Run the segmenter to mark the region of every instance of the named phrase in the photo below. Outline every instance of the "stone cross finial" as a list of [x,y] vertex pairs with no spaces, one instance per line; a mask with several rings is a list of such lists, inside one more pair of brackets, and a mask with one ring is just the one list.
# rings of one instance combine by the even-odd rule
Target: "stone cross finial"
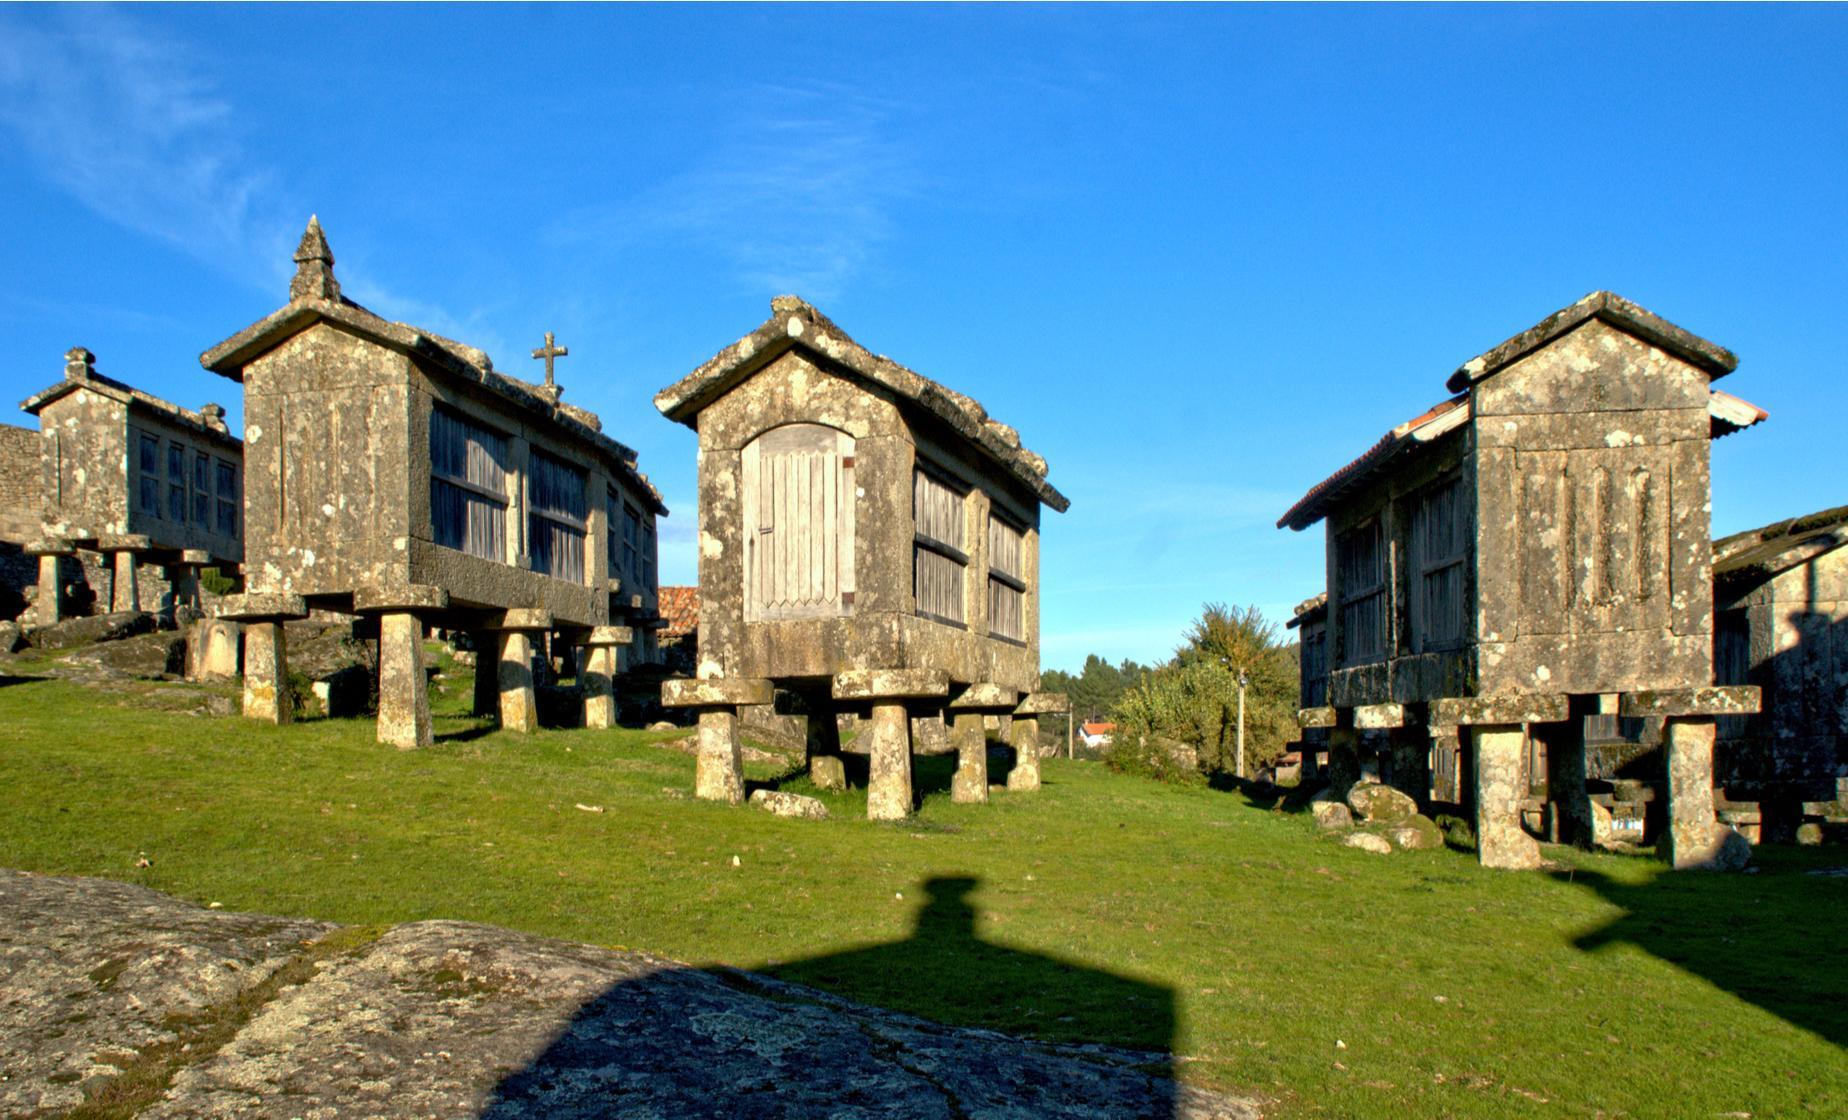
[[66,353],[65,375],[68,379],[81,381],[87,380],[94,371],[95,354],[82,347],[74,347]]
[[559,357],[568,356],[569,352],[568,348],[555,345],[554,333],[549,331],[544,333],[544,346],[533,351],[531,356],[536,360],[543,360],[545,364],[545,377],[544,386],[550,396],[555,400],[563,392],[555,385],[554,372],[554,360]]
[[290,302],[301,300],[318,300],[337,301],[340,297],[340,288],[333,271],[334,258],[316,215],[311,217],[293,257],[298,268],[290,286]]

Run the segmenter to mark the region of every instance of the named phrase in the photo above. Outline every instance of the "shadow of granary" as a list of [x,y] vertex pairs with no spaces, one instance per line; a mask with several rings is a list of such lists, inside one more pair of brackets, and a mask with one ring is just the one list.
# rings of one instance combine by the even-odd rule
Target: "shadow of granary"
[[[928,882],[912,935],[904,940],[785,964],[763,975],[720,970],[717,975],[732,990],[757,998],[689,1008],[684,974],[671,971],[617,984],[589,1003],[533,1062],[502,1080],[482,1116],[496,1120],[625,1116],[722,1117],[959,1117],[980,1115],[1168,1117],[1180,1115],[1170,1056],[1175,1019],[1173,994],[1165,988],[981,940],[967,896],[979,885],[973,878],[938,878]],[[933,1003],[949,1003],[976,1029],[954,1028],[835,999],[829,991],[849,990],[863,1003],[903,1009],[927,990]],[[1045,1023],[1046,1033],[1094,1040],[1081,1046],[1033,1043],[985,1030],[1024,1022]],[[639,1038],[645,1038],[646,1061],[635,1061]]]
[[1764,870],[1756,876],[1662,874],[1631,882],[1583,868],[1554,877],[1588,887],[1626,913],[1573,942],[1578,949],[1594,952],[1626,942],[1837,1046],[1848,1045],[1848,945],[1840,936],[1840,918],[1848,901],[1848,879],[1821,864],[1824,857],[1815,853],[1759,849]]

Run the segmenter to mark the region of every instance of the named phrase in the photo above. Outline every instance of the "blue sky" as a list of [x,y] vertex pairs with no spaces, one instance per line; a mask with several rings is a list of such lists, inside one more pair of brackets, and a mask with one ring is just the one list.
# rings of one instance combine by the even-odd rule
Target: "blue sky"
[[1840,447],[1848,400],[1841,337],[1848,320],[1848,8],[1520,6],[1516,7],[36,7],[0,6],[0,380],[14,401],[59,377],[64,349],[88,345],[103,371],[191,405],[217,399],[238,415],[236,387],[199,369],[197,353],[284,302],[293,244],[311,211],[325,223],[347,293],[377,311],[485,348],[506,371],[538,376],[526,355],[548,329],[573,351],[558,365],[568,400],[599,411],[666,494],[662,579],[693,582],[694,438],[653,411],[651,395],[763,320],[775,293],[803,294],[867,346],[980,399],[1046,457],[1073,510],[1046,518],[1043,545],[1045,667],[1074,669],[1088,652],[1147,661],[1166,656],[1205,600],[1258,604],[1275,617],[1322,586],[1321,533],[1277,531],[1273,522],[1301,493],[1397,423],[1436,401],[1455,366],[1594,288],[1611,288],[1742,356],[1724,387],[1770,410],[1771,422],[1715,445],[1715,535],[1848,501]]

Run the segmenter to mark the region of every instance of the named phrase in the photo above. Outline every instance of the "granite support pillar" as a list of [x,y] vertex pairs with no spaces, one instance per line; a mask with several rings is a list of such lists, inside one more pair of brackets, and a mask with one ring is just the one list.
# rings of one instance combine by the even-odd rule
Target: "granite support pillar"
[[952,783],[952,801],[956,803],[981,803],[989,801],[987,751],[987,737],[984,714],[979,711],[958,710],[952,714],[951,738],[957,752],[957,764]]
[[1353,726],[1336,726],[1328,729],[1328,777],[1330,790],[1344,791],[1360,780],[1361,768],[1359,753],[1358,732]]
[[913,808],[912,766],[909,717],[904,701],[893,698],[883,698],[871,704],[871,716],[867,733],[869,758],[868,817],[875,820],[898,820],[909,816]]
[[1470,727],[1474,758],[1479,861],[1483,867],[1498,869],[1532,869],[1542,863],[1538,843],[1521,828],[1521,805],[1527,788],[1523,772],[1526,737],[1523,726],[1485,724]]
[[700,710],[698,715],[695,796],[704,800],[723,801],[734,805],[741,804],[745,797],[737,710],[733,708],[714,707]]
[[112,556],[113,577],[112,582],[111,612],[139,612],[141,608],[138,579],[138,557],[134,549],[122,549],[114,552]]
[[1041,783],[1039,720],[1037,715],[1015,714],[1010,727],[1010,741],[1015,753],[1014,764],[1007,777],[1007,790],[1015,792],[1029,792],[1039,790]]
[[292,722],[294,713],[287,682],[286,630],[280,619],[250,619],[243,624],[244,664],[242,710],[245,717],[281,725]]
[[1713,792],[1712,766],[1716,732],[1716,721],[1710,716],[1673,716],[1666,720],[1663,748],[1666,753],[1668,820],[1665,842],[1667,861],[1676,869],[1705,866],[1712,862],[1722,837]]
[[847,784],[839,734],[838,713],[829,699],[824,696],[805,696],[807,711],[805,717],[805,751],[807,771],[811,782],[819,789],[832,792],[845,791]]
[[617,726],[617,706],[615,692],[620,650],[632,640],[632,631],[626,627],[594,627],[585,644],[584,654],[578,662],[578,678],[584,701],[584,726],[590,729],[609,729]]
[[428,699],[423,643],[424,626],[421,619],[412,612],[386,612],[379,617],[379,690],[377,728],[377,740],[405,750],[429,746],[433,743],[432,722]]
[[535,731],[538,726],[537,701],[533,669],[534,651],[532,631],[510,629],[499,632],[499,648],[497,662],[498,709],[501,729],[525,734]]
[[25,552],[38,558],[36,601],[34,607],[34,620],[37,626],[48,626],[63,620],[62,559],[75,551],[69,543],[61,540],[35,541],[26,547]]

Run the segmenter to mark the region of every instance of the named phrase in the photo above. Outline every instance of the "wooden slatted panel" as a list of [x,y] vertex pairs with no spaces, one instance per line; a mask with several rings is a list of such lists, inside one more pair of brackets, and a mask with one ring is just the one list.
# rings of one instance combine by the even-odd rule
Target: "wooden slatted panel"
[[921,470],[914,472],[914,517],[917,540],[915,548],[914,592],[918,613],[957,623],[965,623],[964,588],[965,560],[961,559],[965,545],[963,496],[941,481]]
[[440,408],[433,410],[430,425],[432,535],[437,544],[501,563],[506,557],[507,475],[507,438]]
[[1023,552],[1024,534],[1012,525],[991,515],[987,531],[990,574],[988,583],[990,632],[997,636],[1018,641],[1025,640],[1024,579]]
[[1467,508],[1460,479],[1453,479],[1435,486],[1421,495],[1413,514],[1412,559],[1419,583],[1415,604],[1413,644],[1418,652],[1452,645],[1464,637],[1466,618],[1466,559],[1468,536]]
[[852,518],[851,470],[844,465],[851,454],[852,438],[824,425],[797,424],[774,429],[748,446],[743,457],[747,604],[747,617],[769,619],[823,617],[841,613],[846,603],[844,592],[851,588]]
[[528,457],[528,530],[531,569],[568,582],[582,584],[585,578],[585,546],[588,511],[587,474],[580,468],[536,449]]
[[1385,603],[1384,570],[1379,522],[1374,520],[1343,534],[1337,544],[1337,572],[1341,603],[1340,607],[1341,647],[1343,665],[1353,665],[1375,660],[1384,655],[1384,609]]

